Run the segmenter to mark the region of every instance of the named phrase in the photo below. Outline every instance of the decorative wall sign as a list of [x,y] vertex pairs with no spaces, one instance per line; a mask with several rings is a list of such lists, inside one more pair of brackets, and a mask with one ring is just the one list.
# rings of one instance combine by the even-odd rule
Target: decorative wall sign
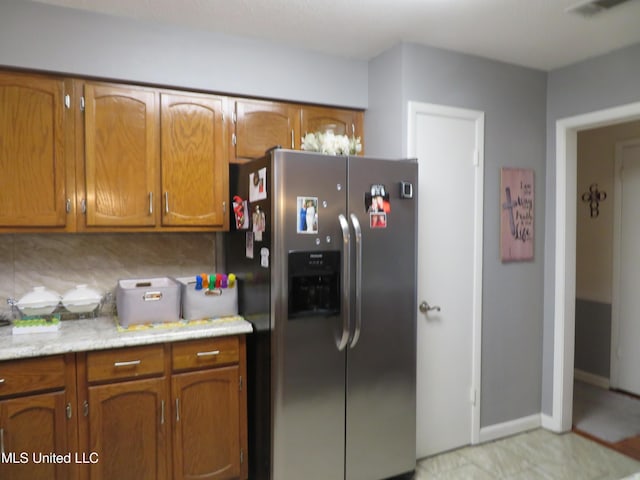
[[534,171],[531,169],[501,168],[501,177],[500,201],[501,209],[501,258],[502,262],[532,260],[534,255]]

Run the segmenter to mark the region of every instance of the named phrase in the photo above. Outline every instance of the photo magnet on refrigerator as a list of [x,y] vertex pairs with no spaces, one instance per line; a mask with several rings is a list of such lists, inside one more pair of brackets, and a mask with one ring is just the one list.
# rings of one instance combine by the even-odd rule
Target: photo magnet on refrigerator
[[254,235],[252,231],[247,231],[246,233],[245,240],[246,258],[251,259],[255,258],[254,257]]
[[387,224],[387,217],[391,210],[389,195],[388,191],[384,185],[380,184],[371,185],[370,191],[365,193],[365,209],[368,214],[369,212],[370,228],[386,228]]
[[250,173],[249,178],[249,201],[252,202],[267,199],[266,168],[262,168],[255,172]]
[[298,234],[318,234],[318,197],[302,196],[297,198],[297,210],[296,210],[298,217],[296,222]]
[[260,207],[259,205],[256,205],[252,218],[254,237],[254,241],[262,241],[262,234],[265,230],[266,226],[266,219],[264,211]]
[[241,200],[243,199],[236,194],[233,198],[233,208],[235,220],[236,229],[241,230],[249,228],[248,204],[246,200]]

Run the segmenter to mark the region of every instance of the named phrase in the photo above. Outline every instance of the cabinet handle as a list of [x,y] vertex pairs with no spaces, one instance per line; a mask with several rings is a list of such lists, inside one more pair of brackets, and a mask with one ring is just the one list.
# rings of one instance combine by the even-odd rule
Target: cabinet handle
[[169,206],[168,195],[168,191],[166,191],[164,195],[165,199],[165,213],[168,214],[169,212]]
[[141,360],[134,360],[132,361],[114,362],[114,367],[126,367],[139,365],[141,364]]
[[72,417],[72,408],[70,403],[67,403],[66,410],[66,415],[68,419],[71,419]]
[[226,214],[226,201],[224,201],[222,202],[223,214]]
[[220,352],[219,350],[215,350],[213,351],[197,352],[197,357],[202,357],[215,356],[220,354]]
[[149,215],[152,215],[153,213],[153,192],[149,192]]
[[86,199],[83,198],[81,201],[81,212],[84,214],[86,214],[87,210],[87,206]]
[[0,428],[0,454],[4,455],[5,454],[4,437],[4,429],[2,428]]
[[160,424],[163,425],[164,425],[165,421],[165,400],[162,400],[161,403],[161,417]]
[[356,124],[352,123],[352,136],[355,137],[355,125]]
[[89,413],[89,405],[87,400],[86,399],[83,403],[83,413],[84,417],[88,417]]
[[292,129],[291,132],[291,149],[293,149],[295,148],[294,141],[294,129]]
[[68,198],[66,200],[66,213],[70,213],[71,211],[71,200],[72,199]]
[[4,382],[6,381],[5,378],[0,378],[0,384],[6,383]]
[[179,422],[180,420],[179,403],[179,398],[176,398],[175,402],[176,414],[176,422]]

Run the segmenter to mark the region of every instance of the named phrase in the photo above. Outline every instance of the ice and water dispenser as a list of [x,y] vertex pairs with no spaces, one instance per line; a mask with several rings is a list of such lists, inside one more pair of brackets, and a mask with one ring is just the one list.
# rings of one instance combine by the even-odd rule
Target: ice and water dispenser
[[288,254],[289,295],[288,307],[289,319],[294,319],[312,316],[332,316],[340,314],[340,251],[295,251]]

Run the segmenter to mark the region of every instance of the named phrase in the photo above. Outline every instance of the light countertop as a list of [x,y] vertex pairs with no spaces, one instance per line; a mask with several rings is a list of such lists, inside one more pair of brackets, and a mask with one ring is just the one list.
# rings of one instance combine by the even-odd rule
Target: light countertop
[[170,328],[156,328],[134,331],[118,331],[113,318],[104,316],[93,319],[67,320],[62,321],[59,331],[51,333],[34,333],[13,335],[11,326],[0,327],[0,361],[66,353],[144,345],[185,340],[252,333],[253,329],[251,324],[240,317],[216,319],[206,324],[185,326]]

